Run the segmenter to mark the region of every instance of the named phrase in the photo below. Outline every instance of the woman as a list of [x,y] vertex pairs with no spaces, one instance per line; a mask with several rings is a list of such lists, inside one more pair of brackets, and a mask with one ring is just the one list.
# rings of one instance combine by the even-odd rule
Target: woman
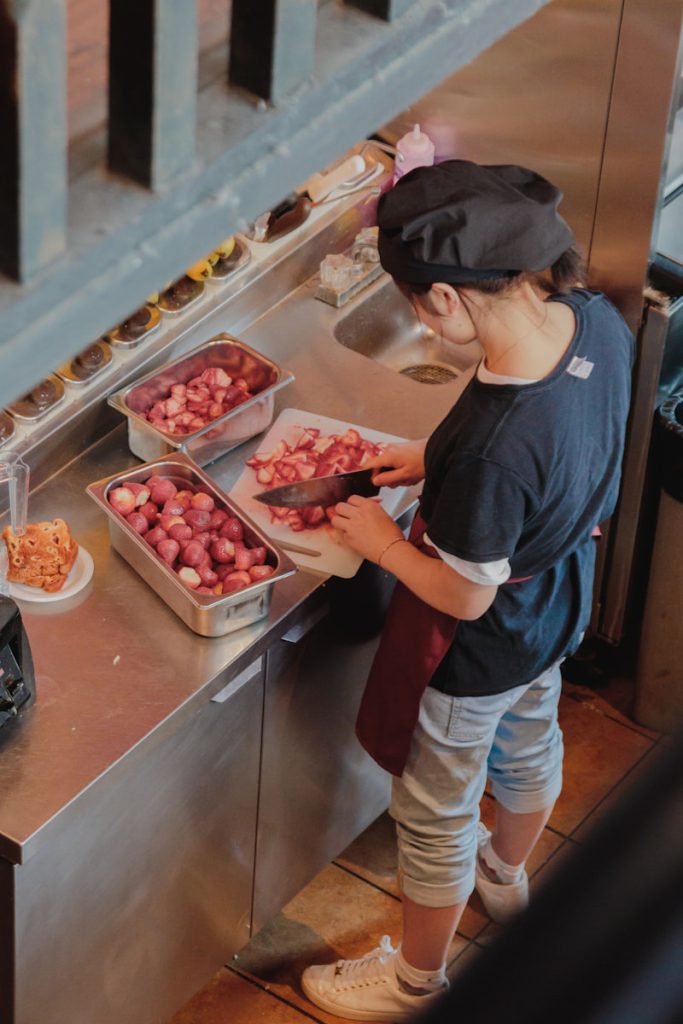
[[[404,931],[400,948],[393,950],[388,940],[360,960],[307,968],[301,982],[308,997],[325,1010],[353,1020],[406,1020],[444,989],[447,952],[470,893],[476,887],[490,915],[500,921],[527,903],[528,885],[524,865],[549,818],[561,788],[562,738],[557,719],[561,661],[577,648],[590,616],[597,524],[611,515],[616,502],[629,400],[633,340],[622,318],[602,295],[576,287],[581,269],[571,230],[556,211],[562,194],[546,180],[526,168],[451,161],[407,174],[379,203],[379,248],[382,265],[416,304],[420,317],[454,346],[478,340],[485,355],[455,406],[428,440],[392,446],[373,462],[376,483],[393,486],[425,480],[419,509],[409,541],[375,501],[354,496],[337,507],[333,522],[353,549],[398,577],[396,590],[356,727],[363,746],[394,776],[391,809],[397,828]],[[479,806],[488,774],[498,809],[493,835],[479,823]]]

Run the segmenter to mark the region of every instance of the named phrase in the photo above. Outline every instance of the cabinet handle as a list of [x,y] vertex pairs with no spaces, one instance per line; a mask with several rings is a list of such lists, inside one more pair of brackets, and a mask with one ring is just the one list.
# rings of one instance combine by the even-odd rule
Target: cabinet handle
[[282,640],[289,643],[298,643],[328,614],[329,608],[328,603],[324,603],[306,617],[294,625],[282,636]]
[[233,678],[230,682],[211,698],[211,702],[223,703],[234,695],[253,678],[262,672],[263,662],[263,655]]

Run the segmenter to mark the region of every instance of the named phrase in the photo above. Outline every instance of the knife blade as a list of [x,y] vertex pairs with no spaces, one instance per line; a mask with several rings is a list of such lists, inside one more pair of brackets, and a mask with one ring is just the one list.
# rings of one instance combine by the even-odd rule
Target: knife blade
[[284,507],[295,509],[313,505],[333,505],[355,494],[364,497],[373,497],[379,493],[379,488],[372,483],[373,469],[363,469],[324,477],[313,478],[269,489],[253,495],[254,499],[269,506]]

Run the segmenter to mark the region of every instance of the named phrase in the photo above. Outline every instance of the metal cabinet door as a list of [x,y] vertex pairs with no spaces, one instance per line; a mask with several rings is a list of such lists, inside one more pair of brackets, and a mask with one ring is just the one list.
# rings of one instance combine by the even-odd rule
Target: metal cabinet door
[[[153,733],[52,823],[42,845],[27,863],[14,867],[15,950],[15,1016],[5,1018],[17,1024],[91,1024],[156,1024],[169,1018],[250,936],[250,925],[263,690],[263,658],[259,660],[212,699],[208,699],[159,741]],[[11,996],[0,994],[0,1012]]]
[[[327,613],[324,607],[306,623],[268,650],[253,920],[254,933],[269,922],[293,896],[352,841],[389,805],[390,777],[369,758],[355,738],[355,717],[377,644],[382,615],[357,601],[373,589],[384,606],[391,584],[387,576],[374,567],[365,566],[348,591],[348,598]],[[354,613],[362,628],[354,631],[352,619]]]

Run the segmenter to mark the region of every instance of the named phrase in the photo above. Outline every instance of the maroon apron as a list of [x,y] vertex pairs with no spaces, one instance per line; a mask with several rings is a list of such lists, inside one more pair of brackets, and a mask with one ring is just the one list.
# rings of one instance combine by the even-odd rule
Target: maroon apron
[[[417,723],[421,698],[430,680],[452,644],[459,620],[428,605],[398,580],[390,604],[384,629],[362,700],[356,725],[356,733],[361,744],[379,765],[392,774],[401,776],[407,760],[413,732]],[[436,550],[423,542],[426,524],[418,511],[412,526],[408,540],[426,555],[438,558]]]

